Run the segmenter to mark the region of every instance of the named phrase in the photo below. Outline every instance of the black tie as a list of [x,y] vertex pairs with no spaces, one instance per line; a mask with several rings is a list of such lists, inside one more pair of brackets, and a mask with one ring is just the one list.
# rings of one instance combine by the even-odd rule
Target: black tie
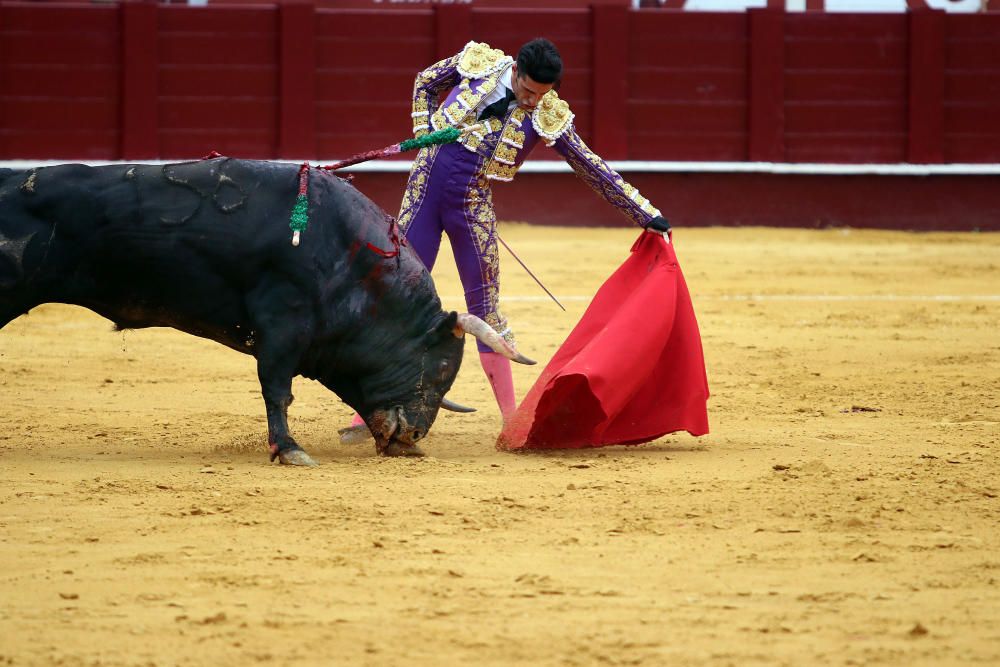
[[507,87],[505,97],[487,106],[479,115],[479,120],[491,117],[503,118],[506,114],[510,103],[516,99],[514,92]]

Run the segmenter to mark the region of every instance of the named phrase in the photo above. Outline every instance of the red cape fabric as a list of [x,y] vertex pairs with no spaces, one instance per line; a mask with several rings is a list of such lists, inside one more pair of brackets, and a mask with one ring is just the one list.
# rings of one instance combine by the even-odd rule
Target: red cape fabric
[[553,357],[502,432],[497,446],[502,449],[564,449],[643,443],[683,429],[696,437],[709,432],[706,404],[709,393],[701,339],[690,296],[672,245],[659,235],[643,232],[632,248],[631,256],[602,286],[579,323]]

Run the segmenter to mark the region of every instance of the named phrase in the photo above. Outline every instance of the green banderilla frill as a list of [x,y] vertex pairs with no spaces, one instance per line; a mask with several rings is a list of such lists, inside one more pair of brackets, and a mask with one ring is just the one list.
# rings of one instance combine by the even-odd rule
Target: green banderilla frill
[[401,152],[427,147],[432,145],[452,143],[460,137],[461,132],[458,128],[452,127],[448,127],[425,135],[421,137],[402,141],[399,145]]
[[298,194],[291,216],[289,226],[292,231],[302,232],[307,228],[308,222],[308,199],[306,194]]
[[292,237],[292,246],[299,246],[301,232],[305,231],[308,225],[308,192],[309,166],[308,161],[300,166],[298,174],[299,185],[297,198],[290,219],[289,226],[293,232]]

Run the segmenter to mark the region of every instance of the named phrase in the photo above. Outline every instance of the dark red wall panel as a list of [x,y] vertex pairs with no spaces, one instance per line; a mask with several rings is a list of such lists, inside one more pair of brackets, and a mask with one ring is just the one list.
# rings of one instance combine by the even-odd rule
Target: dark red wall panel
[[118,155],[120,76],[120,17],[116,8],[55,5],[0,5],[0,156],[47,158],[55,155],[86,159],[112,159]]
[[169,98],[189,98],[207,95],[227,97],[246,97],[260,99],[267,99],[273,97],[278,87],[278,71],[272,64],[255,66],[251,65],[243,65],[236,67],[215,64],[209,65],[181,65],[161,63],[159,67],[159,92],[161,96]]
[[411,131],[410,115],[413,81],[418,72],[436,61],[434,34],[434,11],[425,9],[382,12],[375,10],[317,10],[316,115],[318,156],[324,159],[343,158],[355,153],[391,144],[409,136]]
[[785,15],[785,134],[786,160],[800,162],[905,162],[907,158],[909,49],[907,15],[837,15],[807,13]]
[[[442,5],[417,9],[325,9],[310,4],[189,6],[149,3],[140,8],[118,6],[0,1],[0,158],[132,159],[197,157],[211,150],[248,157],[335,158],[392,143],[410,135],[409,102],[415,73],[474,38],[514,54],[522,43],[543,32],[559,46],[566,64],[560,95],[571,103],[579,134],[611,159],[830,162],[1000,162],[1000,14],[956,15],[922,9],[909,14],[784,13],[766,9],[742,14],[611,8],[504,9],[481,5]],[[532,159],[554,159],[552,151],[538,150]]]
[[159,119],[158,140],[161,158],[185,158],[201,156],[212,150],[245,157],[265,158],[276,156],[278,140],[278,15],[273,7],[192,8],[181,6],[160,6],[158,13],[158,53]]
[[13,100],[26,97],[40,99],[49,98],[57,91],[72,99],[91,97],[113,100],[119,94],[119,80],[117,67],[110,67],[106,65],[78,65],[73,66],[27,63],[8,62],[0,65],[2,73],[3,93]]
[[948,16],[945,38],[944,102],[944,160],[958,162],[1000,161],[1000,62],[1000,13],[980,16]]
[[746,156],[747,54],[747,16],[742,14],[706,14],[674,12],[633,13],[629,23],[628,112],[629,158],[644,160],[743,160]]
[[168,5],[160,7],[162,11],[158,19],[161,29],[170,33],[208,36],[215,35],[267,35],[274,33],[274,7],[270,5],[262,5],[255,7],[206,7],[196,8],[179,5]]
[[784,79],[786,97],[796,100],[850,100],[856,102],[901,102],[906,99],[908,86],[906,78],[897,71],[834,69],[827,70],[805,69],[786,70]]
[[667,95],[671,98],[704,102],[731,103],[745,103],[747,91],[746,72],[742,69],[720,69],[696,71],[673,68],[649,68],[640,75],[632,76],[627,89],[634,99],[661,99]]

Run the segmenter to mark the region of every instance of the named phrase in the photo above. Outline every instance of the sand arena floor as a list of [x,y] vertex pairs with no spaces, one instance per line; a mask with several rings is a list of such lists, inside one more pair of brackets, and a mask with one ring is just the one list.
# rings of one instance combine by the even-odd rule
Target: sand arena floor
[[[702,328],[710,383],[712,435],[699,439],[677,434],[642,447],[516,455],[493,450],[499,419],[470,344],[452,398],[481,408],[473,415],[443,414],[424,443],[426,460],[377,459],[372,445],[339,446],[336,431],[350,419],[344,404],[317,384],[297,378],[291,424],[296,437],[323,466],[302,470],[269,464],[263,446],[264,414],[252,358],[168,329],[113,334],[107,321],[79,308],[44,305],[0,333],[0,665],[659,664],[682,665],[1000,665],[1000,299],[1000,235],[918,234],[842,230],[696,229],[678,231],[675,239]],[[624,258],[635,235],[633,230],[550,229],[504,224],[503,235],[570,309],[564,315],[503,255],[507,308],[525,352],[546,362],[582,313],[588,297]],[[445,249],[435,276],[447,307],[460,308],[458,281]],[[518,393],[525,394],[542,365],[515,369]]]

